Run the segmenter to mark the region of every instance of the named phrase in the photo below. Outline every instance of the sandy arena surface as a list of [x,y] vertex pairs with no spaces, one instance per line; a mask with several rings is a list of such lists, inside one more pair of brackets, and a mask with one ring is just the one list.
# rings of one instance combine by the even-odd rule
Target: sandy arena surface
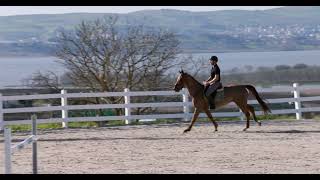
[[[250,129],[246,132],[241,131],[245,126],[245,122],[219,122],[219,131],[214,133],[214,127],[210,124],[197,124],[188,134],[181,134],[188,124],[130,126],[86,129],[72,129],[39,131],[38,154],[39,173],[61,174],[78,173],[162,173],[212,173],[216,174],[231,173],[238,173],[242,174],[253,173],[313,173],[320,174],[320,121],[312,120],[303,120],[301,121],[263,121],[261,128],[252,121]],[[29,146],[12,156],[12,165],[13,173],[32,173],[31,156],[31,144]],[[0,172],[4,173],[4,158],[3,135],[0,139]],[[13,140],[20,140],[27,137],[27,133],[14,133]]]

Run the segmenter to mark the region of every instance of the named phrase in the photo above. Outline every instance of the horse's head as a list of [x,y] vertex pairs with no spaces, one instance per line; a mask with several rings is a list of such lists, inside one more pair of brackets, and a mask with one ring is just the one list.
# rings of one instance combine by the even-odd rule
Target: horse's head
[[184,84],[183,80],[184,82],[184,76],[187,74],[182,71],[184,70],[181,70],[179,71],[180,75],[178,77],[174,87],[174,91],[179,92],[183,87],[184,89]]

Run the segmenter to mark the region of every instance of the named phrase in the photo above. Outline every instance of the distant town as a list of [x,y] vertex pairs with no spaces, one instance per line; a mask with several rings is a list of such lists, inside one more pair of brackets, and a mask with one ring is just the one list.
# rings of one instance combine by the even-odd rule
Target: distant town
[[299,38],[300,42],[320,45],[320,25],[302,25],[296,24],[294,25],[275,25],[265,26],[261,25],[251,26],[246,25],[240,26],[235,27],[233,30],[227,31],[225,33],[232,36],[236,38],[244,38],[248,42],[263,38],[266,40],[276,41],[283,44],[287,43],[287,41],[293,38]]

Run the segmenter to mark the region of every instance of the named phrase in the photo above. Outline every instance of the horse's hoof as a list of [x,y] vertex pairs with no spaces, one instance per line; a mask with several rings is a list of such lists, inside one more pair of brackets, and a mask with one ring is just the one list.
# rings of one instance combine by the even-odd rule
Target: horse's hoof
[[245,128],[245,129],[242,130],[245,131],[249,128]]
[[186,133],[190,131],[191,130],[187,129],[182,132],[185,133]]

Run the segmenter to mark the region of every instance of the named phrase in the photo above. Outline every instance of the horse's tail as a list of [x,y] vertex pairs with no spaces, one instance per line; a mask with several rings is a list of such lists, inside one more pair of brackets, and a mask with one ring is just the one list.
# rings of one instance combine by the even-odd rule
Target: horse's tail
[[249,90],[256,98],[263,110],[265,114],[266,116],[266,114],[271,113],[271,111],[269,107],[267,106],[266,102],[264,102],[262,98],[259,96],[258,92],[257,92],[255,87],[251,85],[245,85],[245,88]]

